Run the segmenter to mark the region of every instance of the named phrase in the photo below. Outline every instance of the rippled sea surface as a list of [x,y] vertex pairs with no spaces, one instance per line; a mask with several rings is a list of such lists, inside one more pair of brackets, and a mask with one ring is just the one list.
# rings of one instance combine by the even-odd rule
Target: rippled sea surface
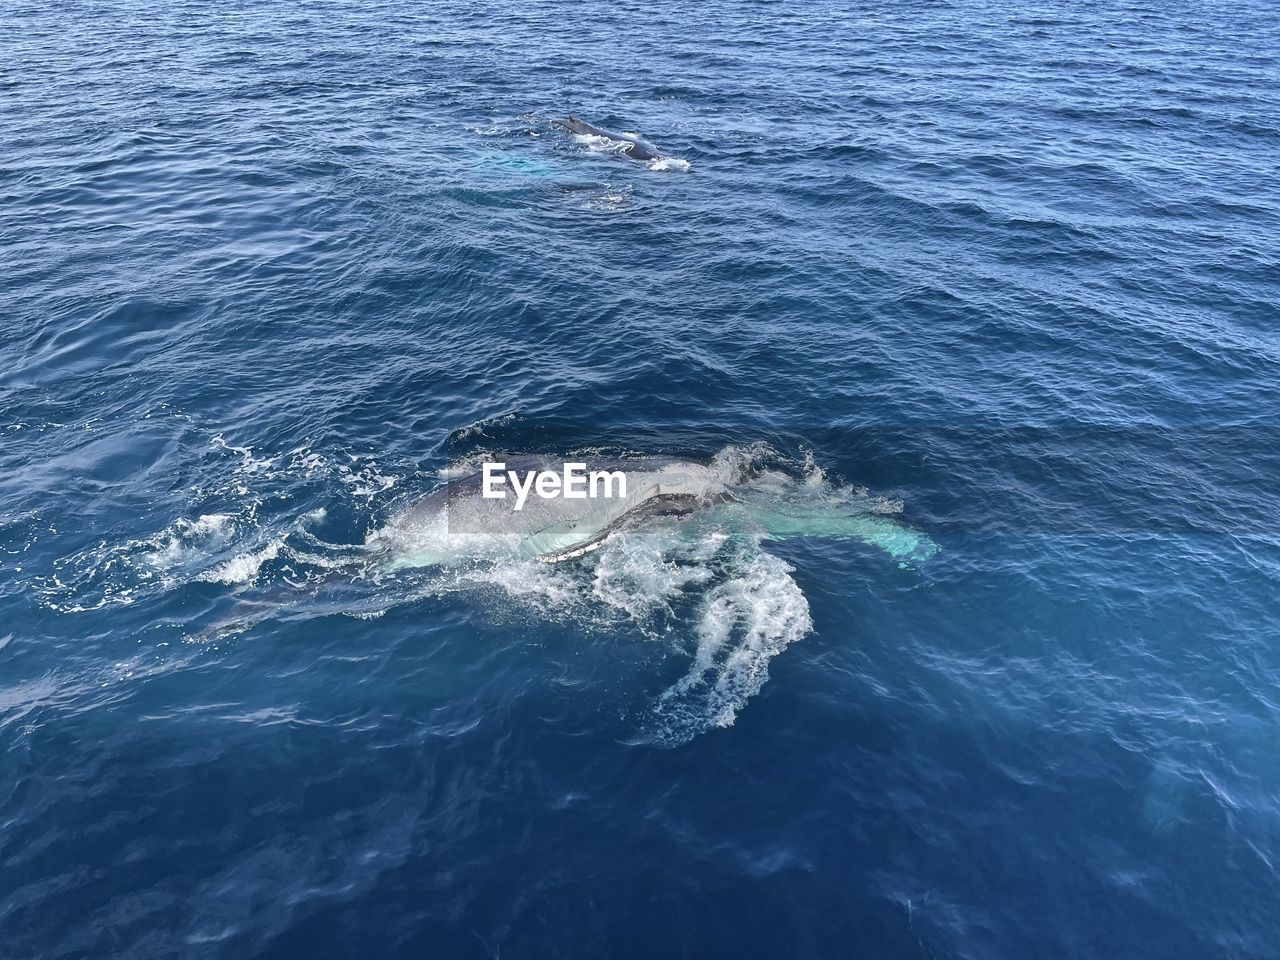
[[[1275,958],[1280,950],[1280,265],[1280,25],[1266,3],[724,3],[16,3],[0,5],[0,948],[4,958],[503,957]],[[496,451],[659,454],[753,464],[774,498],[857,505],[881,527],[862,537],[744,537],[691,518],[624,533],[580,561],[419,567],[369,561],[371,544],[415,545],[404,511],[442,483],[442,469]],[[684,164],[642,164],[550,125],[567,113],[644,136]]]

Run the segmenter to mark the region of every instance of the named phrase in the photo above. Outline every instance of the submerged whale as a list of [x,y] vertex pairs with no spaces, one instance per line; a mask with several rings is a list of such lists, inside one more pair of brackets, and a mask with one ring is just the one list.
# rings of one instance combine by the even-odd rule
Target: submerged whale
[[[529,496],[517,510],[513,498],[485,497],[485,472],[478,470],[452,480],[406,510],[373,537],[368,545],[384,549],[384,570],[441,565],[482,558],[518,558],[560,564],[596,550],[616,532],[656,519],[700,514],[717,523],[769,540],[803,537],[862,540],[903,561],[927,559],[937,548],[930,539],[864,502],[816,493],[812,485],[773,471],[667,457],[595,460],[588,463],[589,470],[624,474],[621,496]],[[513,458],[503,461],[506,468],[524,472],[529,484],[544,474],[558,477],[564,461],[541,458]]]
[[634,159],[647,162],[661,160],[666,157],[655,146],[632,134],[615,132],[595,126],[576,117],[569,117],[552,121],[555,125],[575,135],[597,137],[610,141],[617,151]]

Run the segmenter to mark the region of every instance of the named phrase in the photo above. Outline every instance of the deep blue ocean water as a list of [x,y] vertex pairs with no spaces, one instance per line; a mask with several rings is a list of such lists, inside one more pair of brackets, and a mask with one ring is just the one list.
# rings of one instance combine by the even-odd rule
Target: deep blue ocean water
[[[1280,21],[1264,3],[525,3],[10,3],[0,11],[0,955],[9,958],[488,957],[1274,958],[1280,955],[1280,265]],[[436,571],[371,569],[358,560],[458,460],[499,450],[755,457],[807,490],[857,492],[933,546],[908,563],[874,542],[804,537],[688,552],[667,528],[570,563]],[[655,169],[556,130],[547,120],[570,113],[645,136],[690,169]]]

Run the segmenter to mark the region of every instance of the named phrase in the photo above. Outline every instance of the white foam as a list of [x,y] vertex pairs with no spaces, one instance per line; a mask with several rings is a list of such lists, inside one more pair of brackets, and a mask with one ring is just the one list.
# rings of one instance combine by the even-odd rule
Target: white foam
[[140,548],[139,560],[158,572],[170,571],[187,565],[195,555],[210,548],[211,543],[225,539],[234,529],[233,518],[227,514],[204,514],[193,521],[181,517],[169,527],[152,537],[130,542],[127,548]]
[[767,681],[770,661],[813,629],[808,601],[790,574],[793,568],[780,559],[758,549],[758,544],[739,551],[729,577],[706,593],[696,628],[697,644],[689,672],[661,695],[655,709],[659,739],[679,743],[711,727],[732,726],[740,709]]
[[681,158],[664,156],[651,159],[646,165],[648,170],[662,172],[688,172],[692,170],[691,162]]
[[650,529],[622,530],[608,538],[599,553],[592,582],[592,595],[610,607],[622,611],[635,621],[642,623],[659,612],[671,612],[673,601],[689,590],[707,583],[713,576],[707,565],[725,540],[725,534],[713,531],[705,537],[693,538],[682,536],[677,521]]
[[[327,455],[303,446],[282,453],[260,454],[251,445],[234,443],[221,434],[209,436],[214,473],[199,475],[192,485],[185,513],[147,536],[114,543],[106,540],[55,561],[51,574],[39,578],[41,601],[54,610],[78,612],[134,603],[197,581],[239,585],[258,581],[268,561],[280,555],[305,567],[326,569],[351,564],[357,573],[368,561],[365,551],[353,561],[349,546],[323,544],[305,531],[326,516],[323,506],[293,517],[278,511],[300,485],[319,481],[329,487],[338,482],[346,487],[348,501],[372,501],[395,488],[400,477],[382,467],[370,456],[353,454]],[[290,554],[287,544],[296,539],[315,547],[304,559]],[[316,571],[280,568],[283,575],[306,578]]]
[[283,540],[274,540],[258,550],[247,551],[236,556],[201,575],[198,579],[227,584],[248,583],[255,580],[263,564],[277,557],[283,545]]
[[371,464],[362,468],[354,469],[345,465],[339,465],[338,473],[342,481],[351,487],[353,494],[360,497],[369,498],[393,488],[397,482],[397,478],[380,472],[375,464]]
[[591,134],[575,134],[574,138],[576,142],[595,152],[602,152],[617,153],[622,151],[625,147],[629,146],[628,142],[615,140],[608,137]]
[[273,465],[275,458],[258,458],[254,456],[252,448],[247,446],[238,446],[227,442],[222,435],[215,435],[210,442],[214,448],[221,448],[240,455],[242,459],[241,468],[243,472],[254,473],[265,471]]
[[497,587],[511,597],[519,599],[544,612],[569,609],[582,601],[580,584],[571,570],[528,560],[523,560],[474,570],[470,578],[475,584]]
[[741,484],[764,468],[766,464],[779,458],[779,454],[767,443],[760,441],[743,445],[730,444],[724,447],[714,455],[710,467],[725,484]]
[[586,209],[601,212],[621,212],[632,208],[634,204],[633,187],[629,184],[618,186],[603,183],[599,192],[585,194],[582,206]]

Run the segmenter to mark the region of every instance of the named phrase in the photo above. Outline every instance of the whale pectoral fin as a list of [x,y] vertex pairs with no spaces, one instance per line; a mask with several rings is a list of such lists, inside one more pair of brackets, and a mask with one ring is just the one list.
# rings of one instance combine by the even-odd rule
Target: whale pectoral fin
[[548,564],[555,564],[582,556],[599,548],[607,537],[607,532],[590,541],[575,546],[566,550],[539,555],[535,559],[540,562]]
[[614,532],[640,523],[647,519],[659,517],[679,516],[690,513],[702,503],[698,498],[683,494],[660,494],[643,502],[609,524],[589,538],[562,549],[538,555],[536,559],[545,563],[556,563],[582,556],[599,548]]

